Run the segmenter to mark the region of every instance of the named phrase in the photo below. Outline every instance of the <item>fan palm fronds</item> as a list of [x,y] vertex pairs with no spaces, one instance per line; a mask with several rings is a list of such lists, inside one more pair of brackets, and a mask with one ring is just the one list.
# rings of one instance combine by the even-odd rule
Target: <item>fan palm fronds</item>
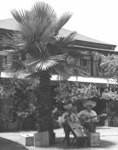
[[59,47],[63,47],[64,48],[65,47],[66,48],[70,46],[74,46],[74,43],[73,43],[75,39],[75,37],[77,34],[77,32],[73,31],[75,32],[70,33],[68,36],[64,37],[60,37],[56,42],[56,43]]
[[[29,54],[30,55],[30,59],[26,58],[25,61],[19,60],[10,60],[12,65],[10,65],[15,67],[15,62],[17,67],[18,66],[22,66],[21,68],[25,66],[25,68],[32,70],[33,68],[34,72],[36,72],[40,70],[47,70],[59,65],[65,61],[66,61],[66,55],[71,52],[66,48],[74,46],[74,42],[76,34],[76,32],[71,32],[68,36],[64,37],[59,37],[58,33],[61,28],[68,22],[72,15],[71,13],[64,13],[59,19],[57,16],[53,8],[47,4],[43,2],[38,2],[36,3],[35,3],[31,10],[27,11],[28,10],[20,10],[22,11],[12,10],[11,12],[14,18],[17,22],[18,30],[18,32],[16,32],[11,35],[7,35],[3,36],[0,40],[0,44],[4,47],[10,47],[10,49],[0,52],[1,55],[9,55],[9,54],[13,55],[19,53],[25,55]],[[62,69],[64,69],[70,74],[70,73],[69,64],[68,65],[65,62],[65,67]],[[82,68],[78,67],[78,70],[77,68],[75,69],[77,73],[83,74]],[[50,50],[47,45],[51,45],[52,47]],[[74,67],[74,63],[70,68]],[[67,66],[67,69],[64,68]]]
[[32,71],[33,69],[35,73],[36,72],[39,70],[47,70],[51,68],[60,63],[60,61],[64,61],[66,56],[64,55],[66,54],[62,55],[50,56],[45,57],[41,57],[33,60],[29,60],[29,61],[25,63],[27,67],[31,69]]
[[56,22],[54,26],[55,34],[56,35],[57,35],[59,31],[69,20],[72,16],[72,14],[70,13],[64,13]]

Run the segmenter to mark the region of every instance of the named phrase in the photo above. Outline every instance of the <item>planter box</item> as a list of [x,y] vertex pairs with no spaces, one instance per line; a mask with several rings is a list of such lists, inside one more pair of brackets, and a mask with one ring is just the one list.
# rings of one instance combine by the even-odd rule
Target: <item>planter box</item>
[[89,133],[89,145],[92,147],[100,146],[100,133],[96,132],[97,133]]
[[34,135],[34,146],[37,147],[44,147],[49,146],[49,134],[47,130],[46,132],[42,132],[36,133]]
[[34,135],[32,134],[21,134],[20,137],[20,143],[25,146],[34,146]]

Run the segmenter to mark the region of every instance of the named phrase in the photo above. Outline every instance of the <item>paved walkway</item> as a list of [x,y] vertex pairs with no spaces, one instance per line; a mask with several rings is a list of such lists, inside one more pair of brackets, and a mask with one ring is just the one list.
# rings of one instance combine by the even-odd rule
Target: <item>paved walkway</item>
[[52,147],[42,148],[36,148],[32,146],[33,147],[24,147],[24,146],[20,144],[20,135],[24,133],[32,134],[35,132],[20,132],[4,133],[0,133],[0,150],[47,150],[56,150],[60,149],[61,150],[65,149],[76,150],[78,149],[83,150],[108,150],[106,149],[113,150],[117,150],[118,148],[118,127],[98,127],[97,130],[97,132],[101,132],[100,133],[101,142],[100,147],[89,147],[85,148],[69,147],[65,146],[67,145],[62,144],[62,139],[63,141],[64,134],[62,129],[55,130],[56,136],[57,138],[61,138],[61,142],[60,139],[56,145]]

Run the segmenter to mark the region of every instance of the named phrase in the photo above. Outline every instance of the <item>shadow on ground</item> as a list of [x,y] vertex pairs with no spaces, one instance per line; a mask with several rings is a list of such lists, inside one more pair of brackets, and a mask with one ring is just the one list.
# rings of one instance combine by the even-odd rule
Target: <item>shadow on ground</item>
[[[66,143],[63,142],[64,139],[62,138],[57,138],[56,140],[56,144],[53,146],[56,147],[59,149],[70,149],[75,148],[73,149],[78,148],[89,148],[89,146],[84,147],[80,145],[76,146],[78,145],[75,145],[67,146]],[[100,149],[107,148],[109,149],[113,146],[117,144],[115,143],[110,141],[102,140],[101,139],[101,143],[99,147]],[[92,147],[95,148],[97,147]]]
[[0,137],[0,150],[29,150],[27,148],[20,144],[7,139],[3,138]]
[[[58,137],[60,138],[56,138],[56,144],[53,146],[56,147],[59,149],[71,149],[75,148],[73,149],[77,148],[77,149],[81,147],[81,148],[85,147],[83,145],[83,143],[79,143],[79,144],[74,143],[71,145],[67,146],[66,142],[64,142],[64,138]],[[70,141],[72,142],[73,137],[72,139],[71,137]]]
[[99,147],[105,148],[109,148],[115,145],[117,145],[117,143],[109,141],[103,140],[101,140],[101,146]]

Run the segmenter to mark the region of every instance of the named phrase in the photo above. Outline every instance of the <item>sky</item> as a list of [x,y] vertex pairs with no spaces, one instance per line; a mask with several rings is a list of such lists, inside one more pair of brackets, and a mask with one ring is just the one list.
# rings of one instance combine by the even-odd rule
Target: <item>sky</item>
[[[58,16],[59,16],[65,12],[70,12],[73,14],[71,19],[69,21],[64,27],[72,31],[76,31],[79,33],[98,40],[101,41],[112,44],[118,45],[118,0],[41,0],[43,1],[50,4],[55,10],[56,11]],[[18,10],[25,9],[29,10],[34,4],[34,3],[40,1],[38,0],[2,0],[0,6],[0,20],[10,18],[12,18],[11,11],[11,10],[15,9]],[[118,47],[115,49],[118,50]]]

